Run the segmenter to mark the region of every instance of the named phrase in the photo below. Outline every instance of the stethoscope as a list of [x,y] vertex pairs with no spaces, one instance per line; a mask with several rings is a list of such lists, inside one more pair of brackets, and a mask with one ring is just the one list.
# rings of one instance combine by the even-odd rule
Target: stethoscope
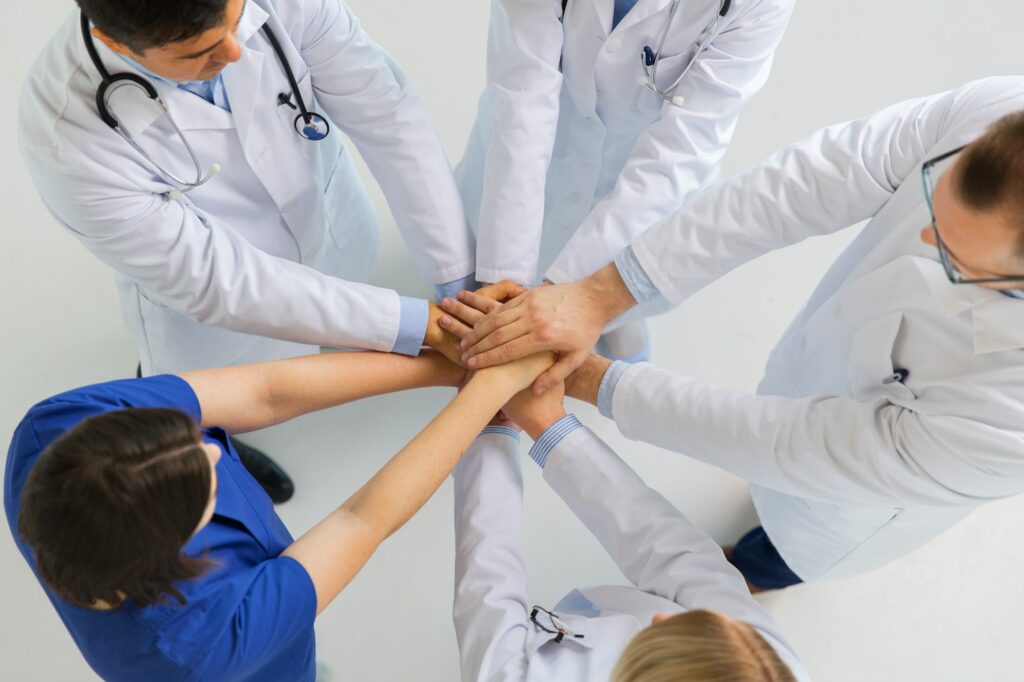
[[[176,123],[167,106],[151,82],[139,75],[125,72],[112,75],[104,66],[99,56],[89,28],[89,19],[82,13],[81,18],[81,29],[84,43],[91,60],[102,78],[96,93],[96,103],[100,118],[167,179],[181,187],[171,191],[170,197],[177,200],[184,193],[204,185],[222,169],[218,164],[213,162],[205,176],[195,151],[182,131]],[[140,89],[161,108],[189,155],[195,167],[195,179],[189,181],[164,168],[124,131],[116,117],[111,113],[109,102],[115,91],[126,86],[132,86]],[[325,139],[330,131],[330,126],[324,117],[307,109],[293,72],[274,33],[268,25],[264,24],[263,30],[282,66],[297,103],[299,112],[293,124],[297,133],[306,140],[317,141]],[[295,109],[288,94],[282,92],[277,99],[278,105],[285,104]]]
[[701,54],[718,34],[722,21],[726,16],[731,6],[731,0],[722,0],[720,10],[707,30],[694,55],[680,75],[664,90],[658,88],[656,84],[657,71],[661,56],[672,22],[680,4],[680,0],[673,0],[668,17],[664,25],[656,51],[649,46],[644,47],[641,54],[641,61],[644,74],[638,80],[639,85],[646,87],[662,99],[678,107],[682,107],[686,102],[682,96],[670,94],[686,76],[692,68]]

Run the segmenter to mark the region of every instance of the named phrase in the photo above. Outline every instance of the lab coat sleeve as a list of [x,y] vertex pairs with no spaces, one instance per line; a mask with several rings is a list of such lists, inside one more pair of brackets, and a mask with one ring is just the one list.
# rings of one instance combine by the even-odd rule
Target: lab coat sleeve
[[111,146],[102,153],[94,146],[88,152],[72,147],[71,137],[58,134],[56,145],[44,146],[22,140],[22,150],[31,174],[48,208],[82,243],[102,261],[139,286],[148,299],[202,323],[239,332],[313,345],[338,346],[390,351],[394,345],[399,324],[399,297],[395,292],[330,277],[298,263],[275,257],[253,246],[230,225],[195,211],[187,199],[177,201],[132,184],[131,174],[97,160],[124,158],[114,146],[125,144],[114,134],[96,143]]
[[525,286],[535,283],[544,213],[545,180],[552,155],[557,126],[562,78],[560,63],[563,40],[560,3],[554,0],[492,0],[487,55],[487,92],[490,108],[492,134],[484,167],[477,247],[477,279],[493,283],[508,278]]
[[703,191],[681,209],[636,237],[631,245],[639,261],[655,285],[670,302],[677,304],[721,275],[758,256],[812,236],[833,233],[874,216],[905,181],[916,181],[921,163],[956,117],[950,113],[968,100],[958,90],[894,105],[868,117],[823,129],[807,139],[786,148],[746,172]]
[[647,486],[634,471],[588,428],[579,428],[568,435],[553,449],[544,468],[544,478],[604,547],[626,577],[639,589],[674,601],[687,610],[708,609],[750,624],[779,644],[796,659],[796,655],[769,614],[752,598],[741,575],[726,560],[720,547],[658,493]]
[[639,234],[686,203],[692,196],[704,187],[725,153],[735,130],[741,109],[766,83],[775,51],[788,24],[794,0],[762,0],[735,4],[737,14],[696,58],[693,67],[673,93],[684,98],[682,107],[665,101],[659,118],[640,135],[610,194],[595,206],[544,276],[555,283],[579,280],[606,265]]
[[619,380],[612,401],[613,417],[624,436],[676,451],[721,468],[766,488],[818,501],[849,506],[973,506],[1020,493],[1024,479],[1024,461],[1020,456],[1024,443],[1019,432],[951,414],[923,414],[883,398],[861,401],[843,397],[820,396],[803,398],[755,395],[711,386],[643,363],[630,368]]
[[423,104],[400,68],[382,48],[370,39],[342,0],[302,0],[301,52],[311,72],[314,93],[328,115],[352,139],[383,191],[394,218],[424,277],[436,285],[464,278],[474,271],[474,238],[468,226],[450,166]]
[[525,650],[528,620],[526,597],[526,570],[522,552],[523,481],[516,450],[518,441],[506,435],[484,432],[475,442],[454,471],[456,564],[455,575],[454,619],[461,658],[462,679],[466,682],[482,680],[525,680],[527,663]]

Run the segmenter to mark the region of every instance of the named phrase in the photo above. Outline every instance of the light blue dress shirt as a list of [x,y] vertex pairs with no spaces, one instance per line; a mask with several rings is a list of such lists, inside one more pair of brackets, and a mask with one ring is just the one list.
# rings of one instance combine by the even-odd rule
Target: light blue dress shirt
[[174,85],[178,88],[194,94],[226,111],[231,112],[230,104],[227,95],[222,73],[218,74],[215,78],[204,81],[198,81],[180,82],[171,80],[158,75],[145,68],[136,61],[124,55],[120,55],[125,61],[150,78],[168,84]]
[[638,305],[653,299],[661,294],[639,262],[632,247],[628,247],[615,258],[615,264],[621,278]]
[[545,430],[530,449],[529,456],[543,469],[552,450],[569,434],[583,426],[573,414],[567,414]]

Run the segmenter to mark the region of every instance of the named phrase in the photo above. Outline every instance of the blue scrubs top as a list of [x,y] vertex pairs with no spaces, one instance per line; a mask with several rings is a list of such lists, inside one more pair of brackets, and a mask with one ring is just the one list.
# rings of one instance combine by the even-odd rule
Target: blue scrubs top
[[[134,606],[130,600],[118,610],[98,611],[77,607],[43,587],[91,668],[106,680],[315,680],[314,623],[317,597],[309,575],[297,561],[279,555],[293,540],[266,495],[241,464],[224,430],[206,429],[205,440],[219,445],[223,454],[216,468],[219,486],[213,520],[190,540],[183,551],[190,556],[211,558],[218,564],[196,579],[176,585],[188,601],[184,606],[171,596],[166,604],[146,607]],[[125,408],[174,408],[200,421],[200,405],[190,386],[178,376],[160,376],[142,379],[116,381],[77,389],[46,400],[32,408],[16,429],[7,459],[3,498],[8,523],[22,554],[35,573],[32,549],[17,535],[17,519],[23,485],[39,454],[61,434],[87,417]]]

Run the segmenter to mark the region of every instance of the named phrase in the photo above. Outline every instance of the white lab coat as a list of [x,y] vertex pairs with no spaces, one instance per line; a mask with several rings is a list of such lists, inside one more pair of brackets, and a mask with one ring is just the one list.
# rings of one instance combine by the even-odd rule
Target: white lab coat
[[[879,567],[913,550],[968,515],[977,506],[1024,490],[1024,301],[971,285],[952,285],[945,276],[934,249],[920,242],[919,233],[930,221],[919,175],[923,161],[976,139],[996,119],[1024,108],[1024,77],[977,80],[953,91],[898,104],[864,119],[827,128],[705,194],[634,241],[634,253],[663,295],[676,304],[725,272],[767,251],[869,219],[862,232],[835,262],[771,354],[757,395],[721,389],[642,365],[625,372],[612,399],[614,419],[626,437],[642,439],[722,467],[753,482],[753,498],[764,528],[789,566],[804,580],[849,576]],[[905,382],[883,383],[897,368],[910,371]]]
[[[473,243],[448,163],[423,107],[395,62],[367,36],[342,0],[253,0],[247,4],[238,31],[243,57],[223,70],[231,114],[171,84],[153,82],[206,168],[216,162],[224,169],[207,184],[175,201],[167,195],[173,186],[98,117],[94,96],[101,79],[85,52],[76,11],[51,40],[30,70],[20,106],[20,145],[36,186],[49,210],[91,251],[116,271],[124,318],[138,340],[143,369],[146,374],[269,359],[308,352],[322,345],[392,350],[400,321],[398,294],[363,284],[374,264],[378,242],[376,217],[342,141],[343,132],[354,142],[380,184],[424,277],[435,283],[453,281],[474,271]],[[190,178],[194,167],[160,110],[137,90],[125,88],[113,97],[113,109],[131,136],[163,166]],[[284,70],[260,27],[266,22],[276,32],[309,108],[330,118],[334,132],[321,143],[299,138],[292,125],[296,111],[277,102],[279,93],[291,93]],[[135,69],[96,40],[102,61],[113,74]]]
[[[488,82],[464,159],[455,172],[469,220],[478,234],[477,279],[484,282],[510,279],[530,286],[542,275],[556,282],[577,280],[606,264],[639,232],[676,209],[711,180],[734,132],[741,107],[766,83],[774,53],[790,17],[794,0],[735,0],[718,33],[674,92],[686,99],[682,108],[669,104],[637,82],[643,74],[639,58],[645,45],[656,49],[670,12],[671,0],[642,0],[611,30],[613,0],[570,0],[563,19],[559,0],[493,0],[487,59]],[[664,90],[683,72],[719,11],[719,0],[682,1],[672,22],[658,68],[658,87]]]
[[[483,433],[455,470],[456,583],[454,617],[460,650],[463,680],[593,682],[609,679],[618,658],[633,636],[648,626],[656,613],[674,615],[688,610],[709,609],[752,625],[802,682],[810,678],[796,654],[768,613],[752,598],[741,576],[725,559],[720,548],[650,487],[593,433],[583,427],[569,434],[550,454],[544,470],[544,478],[602,544],[635,587],[605,586],[573,591],[554,610],[581,639],[567,638],[559,643],[531,622],[522,545],[523,485],[515,440],[506,435]],[[576,605],[589,602],[583,611]]]

